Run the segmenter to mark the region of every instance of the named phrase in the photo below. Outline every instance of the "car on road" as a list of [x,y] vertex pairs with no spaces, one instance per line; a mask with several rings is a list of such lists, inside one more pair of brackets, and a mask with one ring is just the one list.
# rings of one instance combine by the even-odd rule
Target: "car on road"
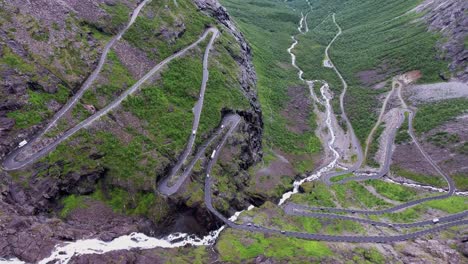
[[280,234],[285,234],[285,231],[283,230],[279,231],[282,233]]
[[253,225],[251,223],[247,223],[247,227],[248,225],[249,227]]
[[210,174],[207,174],[207,178],[211,177],[210,176]]
[[20,142],[18,146],[19,147],[21,148],[22,147],[28,143],[26,140],[24,140]]
[[196,134],[196,130],[192,130],[192,135],[195,135]]
[[210,159],[213,159],[214,158],[216,154],[216,150],[213,150],[212,155],[211,153]]
[[435,218],[431,221],[435,224],[436,224],[440,222],[441,221],[437,218]]

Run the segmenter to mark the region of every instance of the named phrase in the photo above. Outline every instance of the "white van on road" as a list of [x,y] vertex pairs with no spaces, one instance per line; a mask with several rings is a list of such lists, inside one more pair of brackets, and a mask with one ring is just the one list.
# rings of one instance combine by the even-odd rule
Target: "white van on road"
[[25,140],[24,140],[20,142],[18,146],[20,148],[27,144],[28,142]]

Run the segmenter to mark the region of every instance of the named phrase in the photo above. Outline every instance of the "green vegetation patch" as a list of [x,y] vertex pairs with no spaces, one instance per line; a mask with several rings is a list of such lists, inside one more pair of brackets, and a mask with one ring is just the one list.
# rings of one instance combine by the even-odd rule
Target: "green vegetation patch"
[[348,173],[346,174],[341,175],[331,178],[330,181],[333,182],[338,182],[344,179],[349,178],[354,176],[354,174],[352,173]]
[[161,83],[151,84],[147,85],[138,93],[130,96],[122,103],[125,110],[130,112],[141,120],[142,124],[146,124],[145,129],[149,131],[155,137],[152,141],[158,152],[166,156],[170,156],[175,157],[183,148],[191,131],[193,115],[191,111],[196,102],[201,81],[202,71],[201,59],[196,56],[189,56],[172,61],[166,70],[161,73]]
[[439,147],[445,148],[448,144],[451,144],[459,142],[460,140],[459,136],[457,134],[453,134],[443,131],[439,132],[435,133],[437,134],[431,135],[428,139],[428,141]]
[[101,83],[96,85],[95,89],[90,89],[86,91],[81,99],[83,103],[93,105],[98,109],[102,108],[109,103],[123,92],[133,85],[136,81],[132,76],[128,69],[124,66],[118,57],[114,50],[110,50],[108,54],[106,63],[100,74],[103,78],[99,80],[106,79]]
[[332,251],[322,242],[303,240],[281,236],[271,236],[267,238],[264,234],[243,232],[230,229],[222,233],[216,247],[223,261],[238,263],[262,255],[280,260],[293,260],[298,261],[298,259],[308,260],[312,258],[318,260],[332,255]]
[[362,145],[366,139],[372,128],[377,120],[377,116],[376,111],[368,111],[371,109],[378,109],[378,104],[375,98],[381,92],[377,90],[372,90],[358,86],[349,89],[346,95],[345,102],[345,108],[356,135]]
[[2,53],[0,59],[0,66],[3,64],[15,69],[21,73],[30,73],[34,72],[35,68],[33,65],[27,62],[22,58],[18,55],[14,53],[11,49],[6,46],[1,46],[2,48]]
[[386,263],[386,261],[385,257],[380,251],[373,247],[369,248],[362,248],[358,247],[353,250],[353,251],[356,255],[353,256],[352,259],[355,263],[367,263],[378,264],[382,264]]
[[453,196],[445,199],[429,201],[424,203],[424,205],[452,214],[454,213],[458,213],[463,211],[468,210],[468,199],[467,197],[459,196]]
[[[235,50],[239,49],[239,45],[233,37],[228,32],[223,32],[217,39],[214,44],[213,49],[210,53],[209,62],[209,77],[205,93],[203,109],[201,114],[199,130],[202,135],[219,125],[221,118],[221,112],[223,108],[237,110],[245,110],[250,107],[250,103],[244,95],[238,81],[240,69],[234,58],[237,54]],[[198,140],[202,139],[199,136]]]
[[85,200],[83,196],[79,196],[75,195],[71,195],[67,196],[60,201],[63,207],[60,212],[59,214],[61,218],[65,218],[74,210],[80,208],[86,208]]
[[379,193],[388,198],[392,200],[404,202],[410,201],[414,199],[416,197],[417,193],[416,191],[410,188],[396,184],[390,183],[380,180],[368,180],[364,182],[374,187],[378,193]]
[[442,188],[447,187],[447,183],[446,182],[441,176],[431,175],[427,175],[414,172],[407,170],[397,166],[392,166],[391,169],[392,173],[398,176],[400,176],[420,183]]
[[468,99],[461,98],[457,99],[447,100],[439,102],[421,105],[418,110],[415,117],[414,122],[414,128],[417,133],[422,133],[427,132],[460,115],[468,111]]
[[333,235],[341,235],[345,233],[357,234],[361,233],[365,233],[365,230],[363,226],[359,223],[354,221],[348,220],[332,219],[328,219],[322,222],[326,222],[326,224],[324,224],[324,229],[326,233],[326,234]]
[[456,188],[461,191],[467,191],[468,189],[468,175],[466,174],[454,174],[456,175],[451,175],[451,176],[455,183]]
[[59,103],[62,104],[66,103],[69,95],[69,90],[64,86],[59,84],[58,87],[57,92],[52,94],[41,91],[40,90],[36,91],[28,90],[27,92],[29,97],[28,102],[22,109],[14,111],[8,113],[7,116],[14,119],[16,128],[22,129],[23,128],[28,128],[32,126],[40,123],[53,115],[53,112],[48,109],[47,105],[50,101],[54,100]]
[[372,194],[363,186],[357,182],[349,182],[344,184],[336,184],[331,187],[334,191],[336,197],[341,206],[345,207],[357,207],[372,208],[376,209],[388,206],[388,203]]
[[367,164],[372,167],[380,167],[380,165],[376,159],[376,154],[379,149],[380,143],[379,145],[379,140],[382,134],[385,129],[385,124],[380,124],[382,125],[379,125],[374,134],[368,151]]
[[115,31],[124,25],[127,24],[130,19],[130,15],[131,11],[129,7],[121,3],[116,3],[111,5],[103,4],[101,6],[111,17],[110,22]]
[[210,257],[209,251],[211,248],[207,246],[198,246],[196,247],[188,247],[176,248],[176,253],[166,250],[168,249],[161,249],[164,251],[160,253],[165,257],[164,259],[165,263],[174,264],[186,263],[201,264],[209,263],[211,258]]
[[103,188],[102,182],[96,185],[96,189],[91,195],[76,195],[72,194],[65,197],[60,202],[63,207],[59,214],[63,218],[67,217],[73,210],[80,208],[88,208],[86,201],[102,201],[107,205],[115,212],[120,214],[145,216],[156,223],[159,223],[166,215],[169,209],[166,201],[161,196],[156,196],[154,192],[145,192],[141,191],[133,193],[118,187],[108,186]]
[[176,5],[174,1],[170,0],[155,0],[150,2],[142,9],[142,13],[138,16],[135,22],[132,26],[122,37],[136,47],[146,52],[149,58],[162,60],[177,51],[197,40],[203,32],[207,26],[215,24],[213,18],[202,14],[190,0],[178,0]]
[[401,126],[398,130],[395,139],[395,143],[397,144],[401,144],[409,142],[411,139],[411,137],[409,133],[408,132],[409,127],[408,126],[408,114],[409,113],[405,112],[405,119]]
[[456,149],[457,152],[464,155],[468,155],[468,142],[463,142],[465,143],[460,144]]
[[296,195],[292,196],[292,202],[300,204],[306,204],[311,206],[326,207],[334,207],[336,206],[332,199],[334,199],[333,195],[326,184],[318,181],[314,181],[312,182],[308,182],[304,183],[301,187],[304,192]]
[[389,219],[393,222],[402,223],[407,223],[414,222],[421,218],[421,216],[426,215],[427,213],[427,207],[420,205],[417,206],[408,208],[400,212],[389,213],[385,213],[382,217]]

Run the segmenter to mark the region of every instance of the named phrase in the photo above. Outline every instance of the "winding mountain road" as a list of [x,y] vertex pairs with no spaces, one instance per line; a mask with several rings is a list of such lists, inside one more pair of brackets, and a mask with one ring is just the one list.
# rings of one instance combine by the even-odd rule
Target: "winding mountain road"
[[[190,134],[188,142],[185,149],[178,159],[175,165],[172,167],[170,172],[166,178],[162,182],[158,187],[158,190],[163,194],[167,196],[171,195],[177,192],[180,187],[188,176],[189,176],[194,165],[200,156],[195,156],[193,160],[196,161],[191,163],[189,167],[183,171],[182,175],[181,175],[175,179],[175,184],[171,182],[176,175],[181,169],[184,164],[185,164],[188,157],[192,152],[192,149],[195,142],[196,137],[196,133],[198,129],[201,114],[203,107],[205,93],[208,80],[209,76],[208,64],[209,54],[212,48],[214,41],[218,35],[218,30],[214,31],[210,40],[208,44],[205,49],[203,60],[203,69],[202,82],[199,95],[200,93],[199,99],[195,105],[193,109],[194,116],[192,128],[192,133]],[[199,153],[203,153],[205,148],[202,148],[203,152]],[[212,137],[213,140],[216,137]]]
[[[389,172],[393,150],[393,143],[395,138],[398,131],[398,127],[401,127],[405,119],[404,112],[400,111],[398,118],[398,125],[392,130],[387,142],[385,157],[384,163],[381,170],[377,173],[368,175],[360,175],[346,178],[336,182],[331,182],[331,178],[339,176],[344,175],[343,171],[341,172],[336,172],[330,173],[325,175],[322,180],[328,185],[337,184],[342,184],[353,181],[362,181],[372,179],[379,179],[386,175]],[[355,171],[349,170],[345,170],[346,173],[352,173]]]
[[364,159],[366,159],[368,153],[369,147],[373,139],[373,136],[375,132],[381,123],[389,100],[393,94],[395,89],[395,86],[400,84],[394,80],[392,83],[392,88],[390,92],[388,92],[387,96],[386,96],[382,105],[380,113],[377,121],[371,130],[368,136],[366,141],[366,145],[364,153]]
[[[92,123],[108,113],[112,110],[120,105],[123,101],[125,99],[136,91],[151,77],[163,67],[173,60],[182,56],[187,52],[197,46],[201,42],[211,33],[213,36],[210,42],[211,43],[218,33],[218,29],[214,28],[208,28],[198,40],[178,52],[173,54],[162,61],[155,66],[132,86],[111,103],[66,132],[56,140],[35,153],[30,155],[25,159],[21,160],[17,160],[17,158],[24,150],[27,145],[22,148],[19,148],[7,155],[2,164],[4,169],[8,171],[12,170],[16,170],[21,168],[36,161],[50,152],[55,149],[55,147],[83,128],[87,127]],[[51,123],[56,122],[71,106],[60,111],[62,114],[58,117],[53,119]],[[79,99],[80,97],[76,96],[72,98],[72,102],[66,106],[75,104]],[[198,113],[198,119],[199,121],[199,113],[201,110],[201,103],[200,106],[195,108]],[[30,144],[35,140],[39,138],[43,133],[42,133],[28,144]],[[206,76],[205,84],[206,85],[207,76],[204,71],[204,79]],[[198,121],[193,124],[198,127]]]
[[[449,192],[443,195],[424,198],[397,205],[391,208],[376,211],[366,210],[358,210],[335,208],[319,208],[289,203],[284,207],[287,214],[323,218],[327,218],[347,220],[379,226],[392,227],[411,228],[422,227],[428,225],[434,225],[433,220],[427,220],[411,223],[397,223],[393,224],[336,214],[328,213],[318,213],[314,211],[324,211],[338,213],[355,213],[367,215],[378,215],[395,212],[427,201],[441,199],[450,197],[455,192],[455,187],[451,178],[444,174],[425,152],[419,144],[412,130],[412,124],[413,112],[406,105],[401,96],[401,90],[402,84],[398,83],[398,94],[402,101],[402,105],[406,107],[399,112],[398,126],[392,130],[387,143],[385,160],[383,167],[380,172],[370,175],[365,175],[347,178],[338,182],[340,184],[351,181],[356,181],[372,179],[379,179],[389,172],[393,143],[397,132],[397,128],[401,126],[405,119],[404,113],[409,112],[409,132],[420,151],[431,164],[445,179],[449,186]],[[283,231],[274,229],[243,224],[238,224],[231,221],[218,212],[212,205],[211,195],[212,177],[207,177],[205,181],[205,203],[209,211],[215,215],[230,227],[247,231],[273,234],[280,234],[295,237],[316,240],[346,242],[364,242],[385,243],[406,240],[452,227],[452,226],[467,225],[468,220],[464,219],[468,215],[468,211],[446,216],[440,218],[436,226],[423,230],[402,235],[390,236],[336,236]],[[364,158],[360,144],[355,135],[350,122],[346,115],[344,107],[344,98],[348,87],[346,82],[340,73],[329,58],[328,51],[335,40],[341,35],[342,31],[337,22],[333,13],[333,20],[339,30],[338,34],[334,37],[325,50],[328,65],[332,67],[341,80],[343,85],[343,90],[340,96],[340,104],[342,117],[345,121],[350,130],[353,145],[357,154],[358,158],[357,162],[350,168],[342,172],[337,172],[329,174],[324,177],[327,183],[331,185],[330,178],[349,173],[353,173],[362,165]],[[293,43],[288,50],[291,56],[293,65],[298,71],[298,75],[301,80],[309,83],[314,81],[308,81],[303,79],[303,71],[295,63],[295,55],[291,52],[299,42],[293,35]],[[379,119],[381,120],[389,98],[393,93],[396,86],[393,86],[383,105]],[[206,171],[208,176],[219,152],[219,150],[214,159],[211,159]],[[302,33],[304,17],[301,12],[301,18],[298,29]],[[218,148],[222,149],[222,143]]]
[[[335,214],[323,213],[311,212],[304,208],[299,208],[291,204],[285,205],[285,211],[288,215],[303,216],[318,218],[323,218],[344,220],[348,220],[361,223],[370,224],[378,226],[389,227],[412,228],[417,227],[421,227],[427,225],[434,225],[433,219],[420,221],[411,223],[390,223],[372,220],[365,218],[352,217],[350,216]],[[462,212],[442,217],[439,218],[439,223],[451,222],[456,220],[460,220],[464,218],[468,217],[468,211],[464,211]]]
[[[43,130],[42,130],[30,139],[27,144],[20,148],[18,148],[9,154],[5,159],[3,163],[3,170],[17,170],[37,160],[42,155],[38,155],[27,158],[27,162],[15,162],[14,160],[19,154],[27,149],[31,148],[34,143],[45,135],[51,128],[55,126],[59,119],[72,108],[73,108],[83,95],[91,86],[101,71],[107,58],[107,56],[110,50],[132,25],[138,16],[141,10],[150,0],[144,0],[135,8],[127,25],[105,45],[99,60],[97,66],[89,76],[78,91],[71,98],[52,118]],[[48,153],[49,151],[44,151],[44,153]]]
[[237,125],[241,120],[240,116],[236,114],[229,114],[224,117],[221,122],[221,126],[215,131],[208,141],[205,142],[199,149],[199,150],[192,159],[189,164],[184,170],[182,174],[178,177],[172,185],[170,183],[171,178],[169,176],[165,178],[159,183],[158,187],[158,191],[162,194],[168,196],[172,195],[178,192],[180,188],[191,174],[194,166],[201,157],[205,154],[206,150],[223,132],[226,128],[235,124]]
[[360,168],[363,162],[364,158],[361,145],[355,133],[351,123],[348,118],[346,114],[344,103],[345,98],[348,87],[347,83],[339,71],[330,58],[329,54],[329,50],[332,45],[336,40],[342,33],[342,29],[336,21],[336,13],[332,13],[332,18],[335,25],[338,29],[338,32],[332,40],[328,45],[325,50],[325,55],[329,62],[329,63],[341,81],[343,88],[342,92],[340,95],[340,101],[341,117],[346,123],[347,128],[350,135],[353,146],[357,156],[357,161],[352,167],[347,170],[349,172],[353,172],[359,168]]
[[[455,226],[468,225],[468,220],[464,219],[468,214],[468,211],[444,217],[440,220],[439,224],[427,229],[400,235],[376,236],[352,236],[330,235],[316,234],[301,232],[295,232],[245,224],[239,224],[229,219],[222,214],[213,206],[212,197],[212,191],[213,177],[208,176],[217,160],[219,156],[220,151],[223,147],[227,139],[236,127],[238,123],[234,123],[226,134],[221,142],[217,147],[217,151],[213,158],[209,162],[207,166],[207,175],[205,178],[204,196],[205,204],[208,210],[227,225],[232,228],[250,232],[260,232],[266,234],[273,234],[304,239],[325,241],[332,242],[371,243],[386,243],[409,240],[421,236],[441,231]],[[332,219],[351,220],[357,222],[377,225],[382,226],[391,227],[388,223],[384,223],[360,218],[351,217],[340,215],[310,213],[299,211],[295,215],[334,218]],[[396,227],[406,227],[404,228],[420,227],[431,224],[433,222],[428,220],[414,223],[406,223],[396,224]],[[289,210],[301,210],[295,207],[285,207]]]
[[[427,201],[451,197],[456,189],[452,179],[444,173],[423,149],[418,142],[412,127],[414,111],[407,107],[401,95],[401,90],[397,91],[404,107],[399,115],[399,127],[404,121],[404,112],[409,112],[409,134],[422,154],[447,182],[449,187],[448,193],[438,196],[424,198],[397,205],[393,207],[377,211],[313,207],[291,203],[285,204],[284,209],[287,214],[321,218],[326,218],[346,220],[379,226],[408,228],[421,227],[429,225],[435,226],[418,231],[399,235],[367,236],[349,236],[316,234],[286,231],[270,228],[236,223],[234,218],[229,219],[222,214],[213,206],[212,197],[213,178],[210,174],[225,144],[237,128],[242,119],[239,115],[235,114],[226,115],[221,122],[220,126],[212,135],[198,150],[180,176],[171,185],[171,180],[182,168],[192,152],[203,106],[204,95],[209,74],[208,67],[208,59],[210,50],[219,32],[216,28],[210,28],[205,31],[198,40],[162,61],[152,69],[132,86],[107,106],[66,132],[54,142],[22,160],[16,160],[19,154],[47,132],[68,110],[72,108],[90,86],[98,75],[103,65],[109,50],[122,36],[133,23],[141,9],[150,0],[145,0],[136,8],[128,25],[106,45],[98,65],[79,91],[53,118],[43,131],[36,136],[25,146],[10,153],[3,162],[4,170],[16,170],[36,161],[51,151],[59,144],[81,129],[88,126],[122,103],[124,99],[136,91],[153,75],[172,60],[182,56],[212,34],[210,41],[206,47],[203,59],[203,77],[200,92],[200,97],[193,109],[194,117],[192,128],[195,133],[191,133],[186,147],[168,176],[159,184],[158,189],[163,195],[170,195],[175,194],[190,175],[196,163],[205,153],[208,147],[212,145],[215,140],[221,138],[207,164],[204,188],[204,200],[207,209],[229,227],[250,232],[259,232],[267,234],[274,234],[305,239],[336,242],[377,243],[386,243],[407,240],[446,229],[455,226],[468,225],[467,215],[468,211],[441,217],[438,224],[434,225],[430,219],[413,223],[399,223],[391,224],[367,219],[342,215],[335,213],[349,213],[369,215],[378,215],[395,212]],[[337,23],[333,13],[333,21],[338,28],[338,32],[325,49],[325,56],[328,64],[336,73],[342,82],[343,88],[340,98],[341,115],[346,124],[357,159],[354,165],[344,171],[330,173],[324,176],[324,180],[330,185],[330,178],[349,173],[353,173],[362,166],[364,157],[361,146],[355,134],[351,124],[345,112],[344,101],[348,86],[344,78],[329,58],[329,49],[336,40],[342,33],[342,29]],[[332,112],[330,103],[331,97],[327,95],[329,87],[325,81],[311,81],[302,79],[303,71],[295,64],[295,55],[291,52],[298,43],[297,37],[291,36],[294,42],[288,50],[291,56],[293,65],[298,71],[299,78],[310,86],[317,82],[322,82],[321,92],[327,111],[327,126],[330,130],[333,139],[328,142],[328,147],[333,151],[334,133],[331,125],[330,116]],[[393,143],[397,129],[391,132],[387,145],[385,161],[382,170],[376,174],[346,178],[338,183],[344,183],[350,181],[382,178],[389,170]],[[298,29],[301,34],[308,32],[307,15],[302,14]],[[317,173],[307,179],[312,179],[334,168],[338,157]],[[305,180],[301,180],[294,187],[295,191]],[[289,192],[289,196],[283,197],[285,202],[294,192]]]

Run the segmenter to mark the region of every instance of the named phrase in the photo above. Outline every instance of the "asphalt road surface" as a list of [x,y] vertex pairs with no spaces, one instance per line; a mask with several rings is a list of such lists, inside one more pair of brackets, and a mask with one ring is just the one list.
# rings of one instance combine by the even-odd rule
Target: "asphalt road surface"
[[[378,226],[407,228],[433,226],[423,230],[400,235],[382,236],[341,236],[314,234],[301,232],[284,231],[265,227],[234,223],[215,209],[212,203],[212,186],[215,175],[210,176],[211,171],[228,139],[237,128],[242,118],[235,114],[226,115],[218,128],[209,139],[199,149],[181,175],[171,184],[170,179],[183,167],[192,151],[197,133],[192,133],[188,140],[186,148],[178,160],[168,177],[162,181],[158,188],[162,194],[169,195],[176,193],[189,176],[195,164],[205,153],[207,148],[212,145],[215,140],[221,137],[214,154],[209,160],[206,167],[205,190],[204,198],[207,209],[228,226],[250,232],[260,232],[268,234],[276,234],[304,239],[341,242],[382,243],[401,241],[436,232],[455,226],[468,225],[467,219],[468,211],[439,218],[439,222],[435,224],[430,220],[421,221],[412,223],[387,223],[333,213],[345,213],[371,215],[376,215],[398,211],[428,201],[450,197],[455,191],[455,186],[452,180],[435,163],[419,144],[414,134],[412,124],[414,112],[407,107],[401,96],[401,90],[397,91],[406,112],[408,112],[409,134],[422,154],[437,171],[441,175],[445,178],[449,186],[449,192],[443,195],[424,198],[412,201],[389,208],[378,211],[312,207],[292,203],[288,203],[284,208],[287,214],[323,218],[327,218],[347,220]],[[81,129],[86,127],[119,105],[128,96],[133,93],[152,76],[170,61],[181,56],[204,40],[211,32],[212,36],[203,56],[203,75],[199,99],[193,109],[194,115],[192,130],[197,131],[203,105],[204,95],[209,74],[208,67],[209,52],[219,32],[216,28],[208,28],[197,41],[167,58],[154,67],[143,77],[111,103],[73,128],[67,131],[57,140],[22,160],[16,160],[17,156],[48,131],[70,109],[74,106],[96,78],[103,66],[109,50],[122,36],[128,28],[132,25],[141,9],[150,0],[145,0],[135,9],[127,26],[106,45],[97,67],[79,90],[72,98],[52,119],[43,131],[37,135],[25,146],[10,153],[3,162],[4,170],[14,170],[24,167],[50,152],[59,144]],[[329,64],[334,70],[342,82],[343,88],[340,99],[341,114],[347,125],[357,157],[357,162],[350,168],[342,172],[335,172],[325,176],[325,181],[331,185],[330,178],[347,173],[354,173],[363,163],[363,155],[361,147],[350,122],[346,115],[344,107],[344,98],[348,87],[345,80],[329,58],[328,51],[336,39],[342,34],[342,28],[337,24],[333,13],[333,21],[339,30],[325,50],[325,54]],[[347,178],[336,183],[341,183],[358,180],[377,179],[388,173],[394,139],[396,132],[396,128],[389,138],[384,165],[380,172],[369,176],[359,176]],[[308,31],[307,14],[301,17],[299,32],[304,33]],[[291,54],[293,64],[299,71],[299,78],[304,81],[302,77],[303,72],[295,64],[295,57],[291,51],[298,42],[293,36],[294,44],[288,50]],[[404,112],[402,110],[399,116],[400,127],[404,119]],[[305,22],[305,32],[302,31]]]
[[[285,206],[286,213],[303,216],[307,216],[321,218],[329,218],[347,220],[379,226],[408,228],[421,227],[429,225],[434,226],[420,231],[399,235],[385,236],[337,236],[285,231],[262,227],[243,224],[238,224],[231,221],[224,216],[213,207],[211,190],[212,182],[212,177],[206,177],[205,184],[205,203],[209,211],[215,215],[230,227],[252,232],[259,232],[271,234],[277,234],[306,239],[342,242],[377,243],[386,243],[411,239],[455,226],[468,225],[468,220],[464,219],[467,215],[468,211],[446,216],[440,218],[438,223],[428,220],[411,223],[398,223],[392,224],[360,218],[337,214],[324,213],[315,211],[323,211],[339,213],[356,213],[368,215],[375,215],[395,212],[427,201],[446,198],[451,196],[454,192],[455,188],[452,180],[443,173],[424,151],[417,141],[412,130],[412,123],[413,113],[409,108],[405,107],[404,111],[400,111],[398,128],[405,121],[404,112],[409,111],[409,132],[421,152],[441,175],[445,178],[449,185],[449,192],[443,195],[432,197],[423,198],[389,208],[377,211],[344,209],[334,208],[316,208],[290,203]],[[340,96],[340,105],[342,112],[342,116],[350,130],[353,145],[357,154],[358,158],[357,162],[350,168],[343,172],[337,172],[330,174],[325,177],[325,181],[331,185],[330,178],[347,173],[354,173],[362,164],[364,158],[361,147],[353,131],[352,126],[345,113],[344,104],[344,98],[347,88],[347,83],[330,59],[329,64],[335,71],[340,78],[344,88]],[[389,172],[393,144],[397,129],[394,129],[388,140],[384,165],[380,172],[372,175],[359,176],[348,178],[338,182],[338,184],[350,181],[373,179],[377,179],[382,177]],[[299,78],[304,81],[302,77],[303,72],[299,67],[295,65],[295,57],[291,51],[298,43],[296,38],[292,37],[294,42],[288,51],[291,54],[293,66],[299,71]],[[209,163],[207,169],[207,175],[209,175],[223,145],[225,140],[218,146],[218,150],[214,158]],[[330,47],[342,31],[335,19],[335,14],[333,14],[333,20],[339,31],[335,37],[329,44],[326,49],[326,58],[329,58],[328,51]],[[299,30],[302,34],[302,22],[305,18],[302,15]],[[402,99],[403,106],[406,105]],[[225,137],[230,136],[227,133]]]
[[[188,157],[192,152],[193,147],[196,137],[196,133],[198,129],[200,118],[203,107],[204,97],[206,89],[207,82],[209,77],[209,72],[208,65],[209,53],[213,45],[214,41],[218,35],[218,30],[214,31],[210,40],[205,50],[203,61],[203,69],[202,82],[199,95],[199,99],[195,105],[193,109],[194,116],[192,128],[192,133],[190,134],[188,142],[185,149],[178,159],[175,165],[172,167],[170,172],[166,178],[162,182],[158,187],[158,190],[163,194],[168,196],[176,193],[185,180],[190,174],[193,166],[198,159],[195,156],[194,163],[182,172],[182,175],[177,175],[185,163]],[[171,182],[175,176],[177,177],[174,184]]]
[[[290,215],[300,216],[304,216],[318,218],[324,218],[345,220],[349,220],[362,223],[371,224],[376,226],[389,227],[397,227],[406,228],[421,227],[427,225],[434,225],[433,219],[421,221],[410,223],[390,223],[378,221],[371,220],[366,218],[361,218],[343,215],[336,214],[322,213],[312,212],[293,206],[293,204],[289,204],[285,206],[285,212]],[[447,222],[451,222],[457,220],[465,219],[468,215],[468,211],[463,211],[463,212],[442,217],[438,218],[439,220],[438,224]]]
[[[22,162],[15,162],[16,157],[25,150],[29,148],[38,140],[47,133],[50,129],[56,125],[57,121],[75,105],[90,87],[98,76],[104,65],[109,51],[131,26],[135,21],[141,10],[150,0],[143,0],[132,13],[131,17],[127,25],[105,45],[97,66],[76,93],[52,118],[45,128],[31,138],[29,140],[27,144],[20,148],[18,148],[8,155],[3,163],[3,168],[6,170],[14,170],[19,169],[35,161],[39,156],[35,157],[34,155],[26,159]],[[47,153],[48,151],[43,152]]]
[[[24,149],[27,145],[22,148],[18,148],[9,154],[7,156],[4,160],[2,165],[5,170],[17,170],[35,161],[44,156],[51,151],[55,149],[56,146],[77,132],[81,129],[86,127],[120,105],[123,100],[136,91],[151,77],[163,67],[173,60],[184,55],[188,51],[192,49],[205,39],[210,32],[214,36],[218,34],[218,30],[215,28],[208,28],[199,39],[185,48],[163,60],[149,71],[147,74],[137,81],[134,85],[124,92],[115,100],[102,109],[86,119],[74,127],[67,131],[55,141],[22,160],[17,160],[18,155],[21,154]],[[71,101],[77,101],[79,97],[74,97]]]
[[172,195],[178,192],[180,188],[191,174],[194,167],[196,163],[205,153],[207,148],[222,134],[225,129],[233,124],[240,122],[241,118],[238,114],[230,114],[225,116],[221,122],[222,125],[215,131],[208,141],[203,144],[199,149],[188,165],[181,174],[175,181],[171,186],[169,183],[172,177],[168,176],[161,181],[158,186],[158,191],[162,194],[168,196]]
[[[298,232],[294,232],[244,224],[238,224],[230,220],[214,208],[212,201],[212,192],[213,176],[207,176],[205,179],[204,196],[205,204],[208,210],[222,221],[229,227],[250,232],[259,232],[267,234],[273,234],[304,239],[325,241],[332,242],[370,243],[387,243],[407,240],[444,230],[456,226],[468,225],[468,220],[462,218],[466,217],[467,212],[449,216],[442,218],[438,224],[433,224],[433,227],[418,231],[400,235],[378,236],[353,236],[327,235]],[[214,156],[209,162],[207,168],[207,175],[210,174],[212,168],[216,162],[220,152],[228,138],[237,125],[237,123],[233,123],[230,129],[216,149],[218,150]],[[355,222],[367,223],[384,226],[384,223],[363,219],[347,217],[348,216],[333,215],[335,216],[326,216],[331,218],[357,221]],[[417,223],[397,224],[401,227],[414,224],[416,228],[427,225],[432,221],[422,221]],[[315,214],[316,217],[321,217],[326,214]],[[295,210],[294,206],[287,210]],[[386,224],[387,228],[390,225]]]

